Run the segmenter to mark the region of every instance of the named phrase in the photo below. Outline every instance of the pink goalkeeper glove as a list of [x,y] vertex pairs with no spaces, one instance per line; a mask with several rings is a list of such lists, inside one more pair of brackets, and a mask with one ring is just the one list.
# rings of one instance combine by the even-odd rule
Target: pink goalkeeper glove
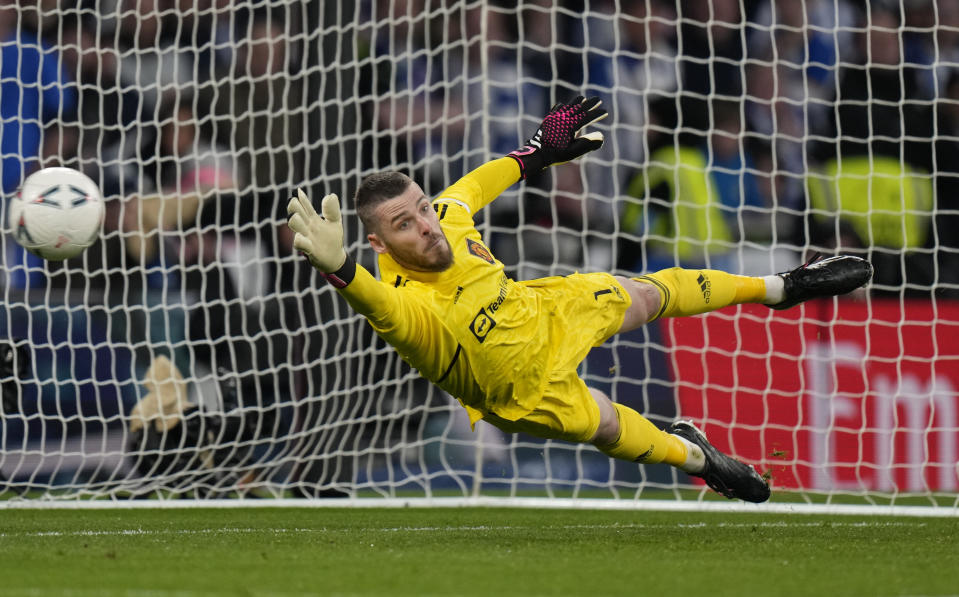
[[538,174],[550,166],[567,162],[599,148],[603,142],[603,134],[597,130],[580,136],[579,131],[585,127],[607,117],[607,111],[600,108],[601,100],[597,97],[585,98],[579,95],[572,102],[565,104],[560,103],[553,106],[535,133],[524,146],[506,154],[518,162],[523,179]]

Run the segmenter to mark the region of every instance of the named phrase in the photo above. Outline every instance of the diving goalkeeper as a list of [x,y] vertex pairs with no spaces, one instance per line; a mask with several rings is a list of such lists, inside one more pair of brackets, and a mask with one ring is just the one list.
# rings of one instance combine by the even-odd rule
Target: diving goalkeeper
[[607,115],[597,98],[577,98],[568,104],[556,104],[525,146],[475,169],[433,199],[427,198],[419,185],[399,172],[376,173],[364,179],[355,194],[356,209],[378,258],[382,282],[345,252],[339,200],[334,194],[323,197],[319,214],[301,189],[287,204],[295,247],[411,366],[462,403],[473,422],[482,419],[507,432],[526,432],[538,437],[590,443],[612,458],[642,463],[666,463],[700,478],[723,496],[754,502],[765,502],[771,494],[768,485],[755,469],[716,450],[692,422],[679,420],[662,431],[637,411],[610,400],[603,392],[586,386],[576,370],[589,351],[617,333],[632,330],[658,318],[694,315],[741,303],[764,303],[775,309],[788,308],[809,299],[846,293],[867,283],[873,274],[870,263],[852,256],[838,256],[809,263],[790,272],[763,277],[736,276],[720,271],[673,268],[631,278],[603,273],[578,274],[516,282],[504,274],[504,265],[493,256],[474,225],[473,216],[510,186],[553,165],[573,160],[602,146],[602,132],[580,132]]

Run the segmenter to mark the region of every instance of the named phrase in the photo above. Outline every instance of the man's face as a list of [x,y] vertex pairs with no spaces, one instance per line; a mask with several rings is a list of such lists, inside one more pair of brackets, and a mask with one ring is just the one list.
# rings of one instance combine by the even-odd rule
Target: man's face
[[447,270],[453,264],[453,256],[451,248],[440,226],[438,218],[429,201],[418,184],[412,182],[403,194],[380,204],[374,210],[376,225],[376,231],[367,236],[371,246],[377,253],[388,253],[400,265],[410,270],[424,272],[439,272]]

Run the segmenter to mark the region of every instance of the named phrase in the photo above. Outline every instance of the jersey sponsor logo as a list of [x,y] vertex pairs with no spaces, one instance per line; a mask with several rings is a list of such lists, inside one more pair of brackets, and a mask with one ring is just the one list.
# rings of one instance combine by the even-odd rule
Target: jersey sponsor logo
[[490,313],[496,313],[505,300],[508,293],[508,279],[505,274],[501,276],[499,287],[499,291],[495,300],[488,304],[487,308]]
[[485,308],[481,308],[470,324],[470,330],[480,343],[483,343],[491,330],[495,327],[496,323],[494,319],[488,314],[486,312]]
[[488,248],[481,243],[478,242],[471,239],[466,239],[468,251],[473,255],[478,257],[491,264],[494,264],[494,259]]

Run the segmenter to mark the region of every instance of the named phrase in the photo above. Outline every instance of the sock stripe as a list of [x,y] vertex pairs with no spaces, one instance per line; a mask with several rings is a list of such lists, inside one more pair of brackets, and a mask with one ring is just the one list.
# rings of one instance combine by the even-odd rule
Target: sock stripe
[[661,317],[665,312],[670,302],[670,292],[669,288],[656,279],[646,275],[642,275],[632,279],[639,281],[650,283],[656,286],[663,295],[663,299],[661,308],[657,314],[647,321],[652,321]]

